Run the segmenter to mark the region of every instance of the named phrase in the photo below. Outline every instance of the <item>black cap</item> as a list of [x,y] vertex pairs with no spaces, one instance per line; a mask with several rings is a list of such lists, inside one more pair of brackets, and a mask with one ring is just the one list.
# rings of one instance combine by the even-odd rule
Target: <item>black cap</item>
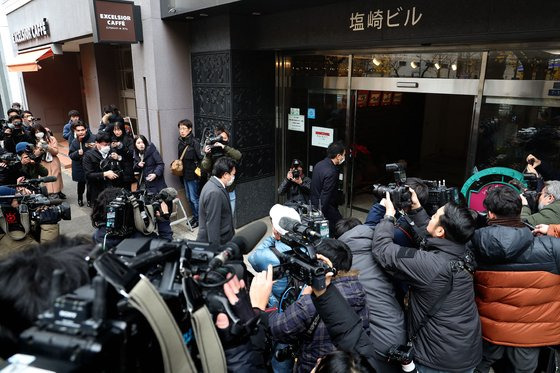
[[297,167],[299,166],[303,167],[302,162],[298,159],[293,159],[292,163],[292,167]]

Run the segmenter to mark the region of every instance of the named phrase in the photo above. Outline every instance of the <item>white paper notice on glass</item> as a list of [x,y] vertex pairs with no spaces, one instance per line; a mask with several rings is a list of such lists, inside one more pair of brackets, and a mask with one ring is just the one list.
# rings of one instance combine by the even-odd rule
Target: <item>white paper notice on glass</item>
[[333,142],[334,134],[334,129],[330,128],[318,127],[313,126],[312,129],[311,145],[314,146],[326,148]]
[[305,117],[306,116],[302,115],[289,114],[288,117],[288,130],[298,131],[301,132],[305,132]]

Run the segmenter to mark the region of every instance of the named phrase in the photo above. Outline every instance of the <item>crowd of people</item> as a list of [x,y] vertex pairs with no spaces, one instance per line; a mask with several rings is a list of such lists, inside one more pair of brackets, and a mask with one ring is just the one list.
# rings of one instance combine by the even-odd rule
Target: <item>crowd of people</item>
[[[342,217],[339,211],[339,174],[346,158],[346,146],[340,141],[328,146],[325,158],[314,166],[312,177],[305,176],[303,162],[294,158],[277,194],[287,196],[285,205],[275,204],[269,211],[272,233],[251,251],[247,258],[252,270],[230,277],[221,290],[238,315],[217,312],[213,316],[229,371],[274,372],[483,372],[534,372],[543,356],[550,357],[551,366],[559,363],[552,348],[560,343],[560,258],[560,181],[542,178],[552,172],[534,155],[527,156],[528,170],[540,179],[537,212],[530,209],[527,199],[511,186],[490,187],[484,200],[485,220],[462,203],[447,202],[430,217],[424,207],[428,204],[429,188],[420,178],[408,178],[405,183],[411,196],[407,206],[396,208],[389,193],[371,207],[365,221]],[[124,189],[142,188],[151,193],[160,193],[166,186],[163,161],[155,145],[141,135],[134,136],[114,106],[106,107],[98,133],[94,135],[73,109],[63,137],[69,139],[73,181],[77,182],[79,205],[93,205],[92,222],[97,229],[93,241],[107,243],[105,207]],[[179,120],[177,157],[182,181],[193,215],[190,225],[198,228],[197,241],[209,243],[212,250],[223,248],[235,235],[235,184],[242,153],[232,146],[228,129],[220,128],[202,145],[194,136],[191,120]],[[26,294],[25,282],[37,281],[19,271],[23,262],[41,268],[43,289],[52,281],[47,272],[59,267],[71,272],[68,266],[79,259],[63,249],[53,250],[52,246],[17,253],[0,262],[0,306],[10,316],[0,321],[0,350],[4,358],[17,351],[16,336],[32,324],[38,313],[49,307],[46,294]],[[52,132],[35,123],[26,132],[22,117],[17,113],[4,135],[4,146],[13,144],[25,176],[60,175],[60,163],[55,161],[59,149]],[[289,230],[283,222],[303,223],[298,209],[304,203],[320,211],[329,224],[330,238],[308,239],[309,245],[287,240]],[[278,270],[294,249],[304,251],[312,264],[327,270],[323,283],[302,281],[291,273]],[[75,263],[73,278],[66,291],[85,282],[82,263]],[[158,235],[165,239],[173,238],[168,220],[158,223]],[[61,183],[49,186],[49,194],[63,199]],[[0,163],[0,178],[13,178]],[[78,244],[62,239],[59,247]],[[80,241],[80,254],[87,243]],[[23,284],[14,285],[16,276]],[[115,247],[117,239],[106,247]]]

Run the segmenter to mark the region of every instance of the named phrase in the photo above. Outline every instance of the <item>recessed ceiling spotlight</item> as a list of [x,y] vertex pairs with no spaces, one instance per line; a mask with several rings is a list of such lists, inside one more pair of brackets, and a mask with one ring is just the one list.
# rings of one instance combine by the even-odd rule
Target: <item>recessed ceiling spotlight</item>
[[381,63],[381,61],[376,58],[373,58],[372,61],[373,64],[377,66],[379,66]]
[[452,70],[455,71],[457,70],[457,64],[455,63],[454,62],[451,66]]
[[419,66],[418,65],[415,61],[411,61],[410,64],[410,66],[414,69],[415,69]]
[[434,66],[438,71],[441,67],[441,65],[440,64],[436,62],[434,65]]

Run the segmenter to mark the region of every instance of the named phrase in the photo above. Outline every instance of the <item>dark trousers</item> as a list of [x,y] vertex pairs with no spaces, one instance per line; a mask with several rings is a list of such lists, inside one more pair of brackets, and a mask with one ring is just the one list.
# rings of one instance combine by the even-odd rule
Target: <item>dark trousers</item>
[[[83,196],[84,192],[86,189],[86,182],[78,182],[77,184],[77,188],[78,200],[83,200]],[[89,188],[88,189],[86,193],[86,197],[87,201],[91,201],[90,197]]]
[[482,360],[477,367],[475,371],[482,373],[487,373],[492,365],[493,364],[505,356],[507,357],[513,373],[533,373],[537,367],[540,348],[518,347],[514,347],[498,345],[483,341],[483,356]]

